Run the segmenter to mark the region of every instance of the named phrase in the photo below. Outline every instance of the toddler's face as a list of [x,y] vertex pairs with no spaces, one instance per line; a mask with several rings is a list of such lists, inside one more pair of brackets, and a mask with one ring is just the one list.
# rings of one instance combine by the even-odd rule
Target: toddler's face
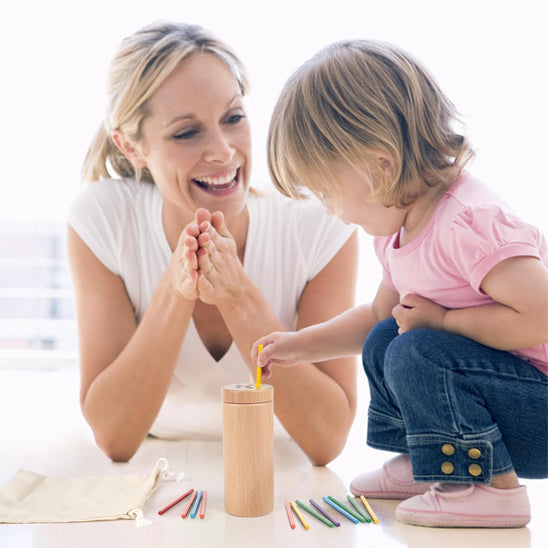
[[335,161],[330,166],[340,185],[342,192],[340,196],[328,197],[322,201],[329,213],[336,212],[337,216],[347,223],[359,225],[369,234],[375,236],[387,236],[393,234],[399,230],[403,224],[405,217],[405,211],[395,207],[385,207],[373,194],[380,184],[379,178],[375,176],[375,171],[370,171],[372,175],[368,177],[344,161]]

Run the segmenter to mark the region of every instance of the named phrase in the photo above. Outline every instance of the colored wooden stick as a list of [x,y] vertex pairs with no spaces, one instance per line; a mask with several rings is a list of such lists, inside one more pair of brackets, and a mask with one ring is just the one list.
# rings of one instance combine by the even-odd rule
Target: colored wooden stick
[[333,523],[336,527],[340,527],[340,522],[336,521],[333,517],[318,504],[312,499],[309,499],[309,501],[313,507],[317,509],[321,514]]
[[291,506],[293,509],[295,513],[301,522],[305,530],[309,530],[309,526],[304,519],[302,515],[298,509],[293,501],[290,501]]
[[200,490],[194,502],[191,512],[190,516],[193,520],[194,519],[198,510],[198,508],[203,492],[204,491]]
[[360,522],[365,523],[365,519],[361,513],[359,514],[357,513],[341,502],[333,497],[329,496],[328,495],[328,499],[329,499],[355,518],[359,520]]
[[351,521],[356,524],[360,523],[359,522],[359,521],[339,506],[334,502],[333,502],[326,497],[322,497],[322,500],[328,504],[332,507],[337,511],[346,517]]
[[164,508],[158,511],[158,515],[162,515],[189,495],[193,492],[193,489],[189,489],[188,491],[172,502]]
[[360,507],[351,495],[347,495],[347,499],[359,514],[364,518],[366,523],[371,523],[371,520]]
[[295,524],[291,510],[290,503],[289,501],[285,501],[285,505],[291,529],[295,529]]
[[[258,391],[261,387],[262,368],[258,365],[257,364],[256,375],[256,388]],[[260,344],[258,347],[258,355],[257,353],[258,357],[263,349],[263,345]]]
[[373,511],[371,507],[363,495],[359,497],[362,501],[367,510],[371,516],[371,519],[372,517],[374,523],[377,524],[379,523],[378,519]]
[[198,491],[197,490],[193,490],[193,492],[191,498],[181,516],[183,519],[186,518],[187,515],[193,503]]
[[299,500],[295,500],[296,504],[298,505],[313,516],[314,517],[331,528],[335,527],[334,526],[334,525],[331,521],[327,519],[315,510],[311,508]]
[[204,490],[203,493],[202,502],[200,512],[200,517],[202,520],[205,516],[205,513],[207,497],[207,491]]

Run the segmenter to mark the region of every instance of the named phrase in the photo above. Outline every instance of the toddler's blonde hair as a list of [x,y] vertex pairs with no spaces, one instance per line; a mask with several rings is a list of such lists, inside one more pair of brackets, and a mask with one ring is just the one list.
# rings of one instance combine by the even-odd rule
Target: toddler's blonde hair
[[[268,167],[275,186],[284,194],[298,199],[306,196],[308,189],[321,199],[340,197],[340,188],[332,168],[333,161],[341,160],[348,163],[370,182],[375,174],[382,182],[374,197],[385,205],[403,207],[409,204],[426,190],[426,185],[448,184],[455,180],[473,154],[466,137],[453,130],[454,123],[458,121],[457,112],[427,70],[411,56],[397,47],[383,42],[367,40],[352,40],[333,43],[323,49],[297,70],[287,82],[274,109],[268,133]],[[394,161],[390,175],[376,159],[374,151],[383,151]]]

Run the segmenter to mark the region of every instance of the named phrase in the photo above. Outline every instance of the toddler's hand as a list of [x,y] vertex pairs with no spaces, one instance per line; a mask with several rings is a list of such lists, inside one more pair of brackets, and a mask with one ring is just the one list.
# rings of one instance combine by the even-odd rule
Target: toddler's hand
[[398,333],[401,334],[412,329],[425,328],[431,328],[440,330],[444,330],[444,319],[447,309],[429,300],[419,296],[410,294],[403,297],[398,305],[392,309],[392,314],[399,327]]
[[[252,359],[259,366],[263,368],[263,377],[268,378],[271,376],[271,366],[290,367],[297,365],[304,360],[301,355],[298,337],[298,332],[274,332],[257,340],[253,345],[251,352]],[[259,345],[263,345],[263,349],[259,355],[258,350]]]

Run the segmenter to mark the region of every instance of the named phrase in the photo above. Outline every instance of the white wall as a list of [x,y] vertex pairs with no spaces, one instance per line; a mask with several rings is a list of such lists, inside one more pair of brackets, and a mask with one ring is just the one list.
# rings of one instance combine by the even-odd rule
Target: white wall
[[0,201],[0,220],[64,221],[68,205],[79,188],[79,170],[88,143],[102,115],[104,104],[104,82],[108,63],[121,38],[154,19],[166,18],[195,22],[205,26],[234,47],[248,68],[253,85],[247,106],[254,133],[254,185],[269,184],[265,166],[264,143],[270,112],[283,82],[298,65],[328,42],[349,37],[371,37],[394,42],[419,57],[431,70],[466,120],[470,137],[479,154],[471,169],[500,192],[521,214],[548,232],[546,201],[547,177],[545,173],[548,82],[546,68],[548,50],[542,1],[470,0],[447,2],[432,0],[310,0],[278,0],[267,3],[255,0],[95,0],[84,3],[67,0],[31,0],[0,8],[1,112],[0,133],[1,185],[6,195]]

